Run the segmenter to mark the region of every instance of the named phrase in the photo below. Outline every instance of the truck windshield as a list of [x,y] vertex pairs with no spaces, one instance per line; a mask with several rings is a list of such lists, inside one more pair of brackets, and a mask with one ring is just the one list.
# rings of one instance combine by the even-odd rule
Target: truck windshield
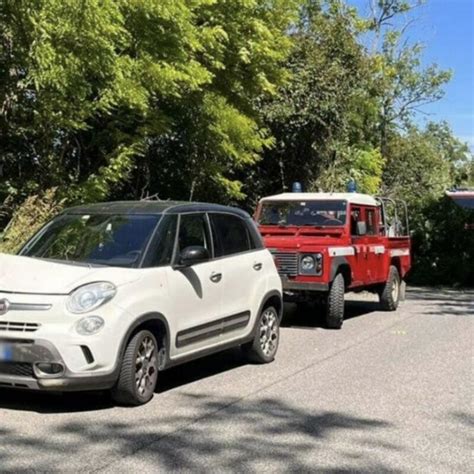
[[131,215],[67,214],[58,217],[49,224],[22,250],[21,255],[36,258],[111,266],[128,267],[134,267],[138,265],[148,242],[160,218],[160,215]]
[[275,202],[264,202],[258,219],[260,225],[299,226],[332,227],[338,227],[342,226],[346,223],[347,211],[347,202],[342,200],[318,200],[314,201],[297,201]]

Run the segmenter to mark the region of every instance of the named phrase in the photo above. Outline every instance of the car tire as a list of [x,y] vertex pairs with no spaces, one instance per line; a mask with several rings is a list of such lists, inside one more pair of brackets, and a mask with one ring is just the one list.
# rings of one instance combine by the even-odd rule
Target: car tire
[[380,291],[379,296],[381,308],[385,311],[395,311],[398,307],[400,301],[401,293],[401,281],[399,273],[396,267],[392,265],[389,270],[389,276],[387,281],[382,287]]
[[280,338],[280,319],[278,311],[272,306],[268,306],[262,310],[257,323],[253,340],[250,342],[242,345],[242,351],[247,359],[251,362],[261,364],[269,363],[273,361],[277,352]]
[[141,330],[132,337],[127,345],[122,361],[119,377],[115,386],[112,390],[112,398],[117,404],[131,406],[136,406],[148,403],[153,397],[156,386],[158,375],[158,354],[159,348],[155,337],[149,330]]
[[332,329],[339,329],[342,327],[344,318],[345,294],[345,283],[343,275],[339,272],[336,276],[331,285],[327,298],[325,318],[326,327]]

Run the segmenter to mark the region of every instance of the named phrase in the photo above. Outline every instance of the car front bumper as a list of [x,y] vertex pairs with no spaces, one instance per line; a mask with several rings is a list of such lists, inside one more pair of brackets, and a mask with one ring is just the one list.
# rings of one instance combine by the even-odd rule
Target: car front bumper
[[[111,388],[114,384],[117,377],[116,371],[109,372],[97,371],[88,371],[81,373],[75,373],[69,369],[56,346],[49,341],[41,339],[33,339],[1,338],[0,343],[9,356],[0,361],[0,387],[36,390],[65,391],[98,390]],[[54,371],[48,373],[43,370],[54,367]]]

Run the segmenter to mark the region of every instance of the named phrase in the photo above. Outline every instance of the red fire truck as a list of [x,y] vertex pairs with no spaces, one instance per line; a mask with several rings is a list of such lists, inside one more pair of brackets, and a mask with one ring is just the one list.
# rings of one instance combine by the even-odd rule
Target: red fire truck
[[367,290],[378,294],[382,308],[389,311],[396,310],[404,292],[404,278],[411,267],[411,250],[406,205],[402,202],[356,193],[307,193],[295,192],[266,197],[259,202],[255,217],[266,245],[272,253],[282,280],[286,300],[301,303],[314,301],[323,303],[326,325],[330,328],[341,328],[344,317],[344,292]]

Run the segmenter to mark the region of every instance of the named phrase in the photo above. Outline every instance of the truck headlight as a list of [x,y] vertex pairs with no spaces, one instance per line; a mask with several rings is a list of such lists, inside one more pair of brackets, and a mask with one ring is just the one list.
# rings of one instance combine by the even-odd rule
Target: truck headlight
[[66,304],[67,308],[71,313],[80,314],[88,312],[96,309],[112,299],[116,293],[116,287],[112,283],[106,282],[97,282],[82,286],[72,292],[69,297]]
[[299,273],[307,275],[318,275],[322,274],[323,257],[321,253],[314,254],[309,254],[300,256]]
[[301,268],[304,272],[308,272],[313,270],[315,267],[315,261],[314,257],[310,255],[305,255],[301,260]]

